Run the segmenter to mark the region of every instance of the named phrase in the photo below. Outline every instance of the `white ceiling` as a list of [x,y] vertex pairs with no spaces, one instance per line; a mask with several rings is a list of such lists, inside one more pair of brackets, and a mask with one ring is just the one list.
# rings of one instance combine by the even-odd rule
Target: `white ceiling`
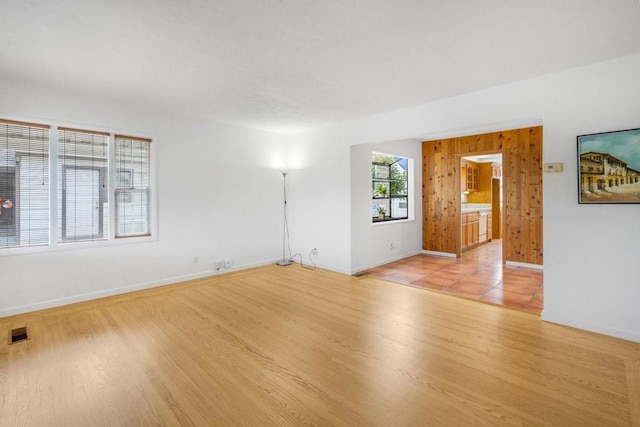
[[23,81],[169,112],[288,133],[424,103],[438,99],[640,52],[640,1],[627,0],[269,0],[0,0],[0,78]]

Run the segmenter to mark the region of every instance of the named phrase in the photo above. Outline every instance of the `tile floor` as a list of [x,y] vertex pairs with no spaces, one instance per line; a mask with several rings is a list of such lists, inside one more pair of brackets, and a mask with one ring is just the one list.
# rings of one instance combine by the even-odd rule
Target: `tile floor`
[[460,259],[420,255],[414,256],[368,270],[367,275],[373,277],[413,286],[501,305],[540,314],[543,307],[543,271],[536,269],[503,265],[501,249],[502,240],[495,240],[464,253]]

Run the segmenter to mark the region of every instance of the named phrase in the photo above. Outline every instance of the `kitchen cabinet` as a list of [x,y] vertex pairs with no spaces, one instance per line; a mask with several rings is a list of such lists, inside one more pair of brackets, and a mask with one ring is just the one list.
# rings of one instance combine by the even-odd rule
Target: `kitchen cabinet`
[[461,164],[461,192],[471,192],[478,191],[479,187],[480,177],[480,172],[478,164],[474,162],[463,161]]
[[462,249],[470,247],[479,243],[479,223],[480,215],[477,211],[472,213],[462,214],[461,218],[462,234],[461,232],[462,242]]
[[466,203],[483,204],[489,204],[492,200],[492,181],[494,180],[493,175],[499,173],[494,164],[487,162],[482,163],[469,163],[466,173],[467,179],[467,185],[472,187],[467,192]]
[[475,244],[479,242],[479,215],[475,213],[475,219],[471,221],[471,217],[468,223],[471,229],[471,244]]
[[481,212],[469,212],[461,214],[461,243],[463,251],[470,249],[486,242],[490,242],[494,238],[493,233],[493,219],[494,217],[491,211],[483,211]]
[[467,168],[467,191],[478,191],[479,185],[479,170],[478,166],[473,164],[469,164]]

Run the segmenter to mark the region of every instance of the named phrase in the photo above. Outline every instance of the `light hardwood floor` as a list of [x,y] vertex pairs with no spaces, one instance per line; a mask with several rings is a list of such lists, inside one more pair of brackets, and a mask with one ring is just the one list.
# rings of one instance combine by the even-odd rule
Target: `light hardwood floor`
[[[619,426],[640,425],[640,345],[544,322],[534,315],[370,278],[356,278],[319,270],[273,266],[23,315],[0,319],[0,426],[258,425],[365,425],[398,426],[416,425],[479,426],[516,425]],[[8,346],[8,329],[24,325],[29,328],[31,340]]]

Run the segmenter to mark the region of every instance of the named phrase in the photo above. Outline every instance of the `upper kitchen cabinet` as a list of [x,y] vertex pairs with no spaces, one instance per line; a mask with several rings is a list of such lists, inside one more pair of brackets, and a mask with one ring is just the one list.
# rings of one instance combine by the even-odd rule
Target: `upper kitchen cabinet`
[[467,170],[467,185],[468,191],[477,191],[479,188],[479,167],[475,164],[470,164]]
[[480,203],[484,204],[491,203],[491,184],[493,172],[492,167],[492,163],[486,162],[481,162],[477,163],[465,160],[468,164],[465,178],[467,183],[467,195],[466,202],[476,204]]
[[478,191],[479,187],[479,183],[480,175],[478,163],[466,161],[461,162],[461,192],[471,192]]

